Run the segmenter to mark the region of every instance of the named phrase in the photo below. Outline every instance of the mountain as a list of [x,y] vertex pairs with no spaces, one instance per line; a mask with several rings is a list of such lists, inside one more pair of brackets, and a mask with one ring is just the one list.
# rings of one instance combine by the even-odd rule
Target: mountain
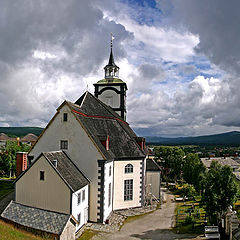
[[233,132],[221,133],[222,134],[209,135],[193,137],[182,137],[172,138],[156,137],[152,137],[146,136],[146,141],[148,144],[167,145],[219,145],[236,146],[240,146],[240,132],[236,131],[231,131]]
[[0,127],[0,133],[3,133],[8,135],[9,136],[15,136],[22,137],[30,133],[32,133],[38,136],[40,135],[43,130],[43,128],[37,127]]

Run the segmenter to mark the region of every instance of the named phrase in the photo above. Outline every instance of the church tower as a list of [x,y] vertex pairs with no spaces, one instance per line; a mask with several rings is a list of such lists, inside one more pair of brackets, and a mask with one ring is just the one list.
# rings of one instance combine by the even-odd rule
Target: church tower
[[108,63],[104,68],[105,74],[105,78],[101,80],[94,84],[95,90],[95,97],[96,97],[109,106],[125,120],[126,120],[126,95],[127,87],[126,83],[119,78],[119,67],[115,64],[113,54],[112,44],[114,37],[112,36],[111,40],[111,44],[110,55]]

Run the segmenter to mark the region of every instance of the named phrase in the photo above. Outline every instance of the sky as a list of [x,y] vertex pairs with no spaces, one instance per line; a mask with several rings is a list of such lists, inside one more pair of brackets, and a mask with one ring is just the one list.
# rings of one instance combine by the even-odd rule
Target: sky
[[55,113],[57,108],[65,99],[74,102],[87,90],[94,93],[93,84],[104,77],[103,67],[107,64],[110,51],[110,33],[114,34],[113,50],[115,61],[120,68],[120,78],[127,83],[127,121],[140,136],[162,136],[166,137],[206,135],[240,130],[240,28],[240,1],[236,0],[136,0],[70,0],[66,1],[56,0],[0,0],[0,126],[32,126],[45,127]]

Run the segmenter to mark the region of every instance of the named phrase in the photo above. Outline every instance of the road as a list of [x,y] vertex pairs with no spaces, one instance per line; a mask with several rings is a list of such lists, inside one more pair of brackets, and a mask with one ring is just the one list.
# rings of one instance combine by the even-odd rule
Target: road
[[124,225],[119,232],[112,234],[102,234],[97,236],[93,239],[119,240],[135,240],[144,239],[163,240],[186,239],[199,239],[194,236],[187,234],[176,234],[171,230],[174,224],[174,217],[175,203],[171,201],[172,195],[170,194],[166,194],[166,203],[163,204],[161,209],[158,209],[152,213],[148,214],[133,221],[125,224]]

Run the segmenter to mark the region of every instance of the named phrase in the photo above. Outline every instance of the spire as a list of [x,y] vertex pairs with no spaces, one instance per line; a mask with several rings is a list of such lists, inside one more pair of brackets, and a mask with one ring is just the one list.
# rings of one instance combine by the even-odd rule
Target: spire
[[117,77],[118,78],[119,67],[115,64],[113,54],[113,43],[114,37],[112,33],[111,34],[110,49],[111,49],[110,51],[110,55],[108,64],[104,67],[105,73],[105,78],[113,78]]

